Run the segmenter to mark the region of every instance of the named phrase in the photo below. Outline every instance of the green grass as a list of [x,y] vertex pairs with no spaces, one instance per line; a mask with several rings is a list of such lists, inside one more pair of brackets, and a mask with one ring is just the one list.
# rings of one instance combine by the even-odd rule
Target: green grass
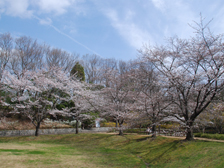
[[139,128],[141,129],[137,128],[139,129],[128,129],[124,130],[124,133],[132,133],[145,134],[146,128]]
[[206,138],[211,139],[224,140],[224,134],[215,134],[201,133],[195,133],[194,136],[197,137]]
[[0,138],[0,157],[3,164],[2,167],[16,167],[15,164],[19,167],[37,167],[35,166],[44,167],[92,167],[90,168],[99,167],[143,168],[148,167],[156,168],[169,167],[174,168],[187,167],[185,168],[194,167],[215,167],[220,168],[224,167],[224,143],[201,141],[197,140],[189,142],[181,140],[169,138],[159,137],[156,139],[149,138],[148,136],[134,135],[129,135],[121,136],[109,134],[79,134],[77,135],[72,134],[68,135],[45,135],[37,137],[28,136],[26,137],[8,137]]

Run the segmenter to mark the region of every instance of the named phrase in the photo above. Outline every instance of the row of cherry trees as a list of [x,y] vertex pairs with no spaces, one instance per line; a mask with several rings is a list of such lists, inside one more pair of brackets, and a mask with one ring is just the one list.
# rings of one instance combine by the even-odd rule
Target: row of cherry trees
[[[57,67],[45,70],[31,71],[26,71],[21,78],[17,78],[17,76],[6,71],[4,72],[3,77],[1,89],[8,94],[10,98],[9,102],[2,98],[1,103],[5,106],[9,106],[14,110],[9,113],[19,113],[28,117],[35,126],[36,127],[36,131],[35,135],[38,136],[38,132],[40,127],[41,122],[50,115],[56,116],[59,115],[66,116],[75,117],[76,120],[81,120],[90,117],[82,112],[91,111],[93,106],[89,102],[94,99],[93,94],[90,94],[90,90],[87,90],[85,84],[69,76],[63,71]],[[56,106],[65,103],[70,104],[61,109]]]
[[[189,140],[193,139],[193,126],[199,115],[209,109],[212,114],[210,117],[214,124],[218,121],[223,122],[222,102],[224,81],[224,54],[223,35],[216,35],[212,34],[208,27],[208,24],[203,24],[202,17],[200,23],[195,23],[196,25],[191,27],[195,30],[195,36],[189,39],[181,39],[176,37],[168,39],[166,45],[160,46],[153,46],[145,45],[139,52],[139,60],[127,62],[115,62],[111,59],[97,65],[97,57],[92,57],[92,65],[85,67],[88,74],[88,79],[93,83],[101,83],[105,85],[104,94],[109,102],[108,103],[104,113],[111,116],[117,121],[121,127],[125,120],[130,120],[135,121],[142,118],[147,118],[152,124],[152,129],[155,134],[156,124],[163,120],[176,121],[186,127],[186,139]],[[215,117],[217,111],[219,111],[218,117]]]
[[[194,28],[196,32],[195,36],[189,39],[170,38],[164,46],[153,46],[145,45],[139,52],[139,59],[127,62],[110,59],[103,59],[95,55],[86,55],[81,58],[73,57],[69,54],[59,49],[52,49],[43,45],[39,46],[37,42],[25,37],[19,38],[15,40],[15,49],[10,44],[10,34],[4,34],[0,36],[1,56],[1,87],[3,91],[10,93],[11,98],[11,102],[7,103],[4,99],[1,100],[2,104],[12,106],[15,112],[23,113],[29,117],[36,127],[36,136],[41,122],[48,114],[73,116],[76,120],[82,120],[91,116],[86,114],[86,111],[99,112],[101,117],[111,118],[119,124],[120,135],[123,134],[124,123],[138,124],[143,118],[152,125],[153,136],[156,136],[156,125],[163,121],[176,121],[186,127],[186,140],[193,140],[193,126],[199,115],[209,109],[214,109],[213,106],[221,107],[220,93],[222,93],[224,82],[224,52],[223,37],[220,35],[216,36],[212,34],[202,20]],[[76,60],[84,67],[86,82],[82,82],[74,76],[70,76],[70,72]],[[57,108],[57,105],[64,103],[70,104],[63,108]]]

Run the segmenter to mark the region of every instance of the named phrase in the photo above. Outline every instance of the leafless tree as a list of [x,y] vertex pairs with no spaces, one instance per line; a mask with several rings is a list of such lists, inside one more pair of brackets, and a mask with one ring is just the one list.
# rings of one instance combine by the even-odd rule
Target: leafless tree
[[99,83],[99,79],[101,75],[100,72],[101,74],[101,68],[103,59],[96,55],[87,55],[89,54],[82,56],[82,61],[79,62],[83,65],[85,73],[86,78],[86,82],[88,83],[92,83],[95,84]]
[[192,127],[195,120],[198,116],[201,113],[205,110],[219,92],[223,89],[224,83],[224,54],[223,35],[218,35],[216,36],[211,33],[208,28],[208,24],[204,25],[203,23],[203,19],[201,19],[200,23],[196,23],[196,27],[193,27],[196,32],[195,36],[188,40],[179,39],[178,37],[171,38],[166,46],[154,46],[156,47],[144,46],[140,52],[143,60],[150,61],[157,69],[161,73],[162,81],[168,84],[169,93],[173,100],[173,105],[176,110],[170,111],[170,115],[174,116],[186,124],[186,140],[193,140],[193,134]]
[[36,40],[33,40],[32,38],[25,36],[23,36],[16,39],[15,40],[15,49],[13,53],[13,57],[11,57],[10,62],[10,68],[13,72],[13,73],[17,75],[18,78],[20,78],[26,70],[33,70],[40,69],[43,65],[44,46],[39,44]]
[[51,48],[49,46],[46,52],[46,63],[47,67],[59,67],[63,69],[63,71],[68,72],[70,72],[72,68],[75,64],[78,59],[79,55],[74,53],[72,54],[57,48]]
[[8,62],[12,55],[13,43],[13,38],[12,38],[10,33],[3,33],[5,34],[0,34],[0,81],[2,78],[2,74],[5,69],[7,64],[8,64]]
[[104,85],[105,87],[109,87],[109,83],[108,74],[110,74],[110,71],[113,71],[117,69],[117,61],[114,59],[104,59],[102,62],[101,66],[99,79],[99,83]]

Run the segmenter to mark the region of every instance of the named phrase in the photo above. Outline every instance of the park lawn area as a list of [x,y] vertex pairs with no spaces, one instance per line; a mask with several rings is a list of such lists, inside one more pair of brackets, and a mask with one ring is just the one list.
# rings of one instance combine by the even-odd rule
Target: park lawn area
[[101,168],[102,167],[130,168],[159,167],[157,168],[168,167],[177,168],[184,167],[188,168],[203,167],[211,167],[224,168],[224,143],[218,142],[201,141],[197,140],[189,142],[177,139],[161,137],[154,139],[143,135],[131,134],[120,136],[112,134],[92,134],[87,134],[48,135],[42,135],[38,137],[31,136],[17,137],[4,137],[0,138],[0,167],[57,167]]

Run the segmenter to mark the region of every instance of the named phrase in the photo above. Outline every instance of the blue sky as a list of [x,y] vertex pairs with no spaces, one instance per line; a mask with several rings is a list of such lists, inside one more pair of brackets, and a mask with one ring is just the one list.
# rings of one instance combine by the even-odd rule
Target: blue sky
[[60,48],[69,52],[74,52],[81,55],[88,54],[96,54],[104,58],[113,58],[125,60],[135,59],[138,53],[137,50],[141,48],[143,44],[149,43],[152,45],[159,44],[163,44],[166,38],[176,35],[182,38],[187,38],[193,35],[193,29],[187,25],[200,20],[200,12],[207,20],[213,19],[210,25],[211,30],[216,34],[224,33],[224,0],[0,0],[0,33],[10,32],[15,37],[19,37],[25,35],[37,39],[40,43],[44,42],[53,47]]

